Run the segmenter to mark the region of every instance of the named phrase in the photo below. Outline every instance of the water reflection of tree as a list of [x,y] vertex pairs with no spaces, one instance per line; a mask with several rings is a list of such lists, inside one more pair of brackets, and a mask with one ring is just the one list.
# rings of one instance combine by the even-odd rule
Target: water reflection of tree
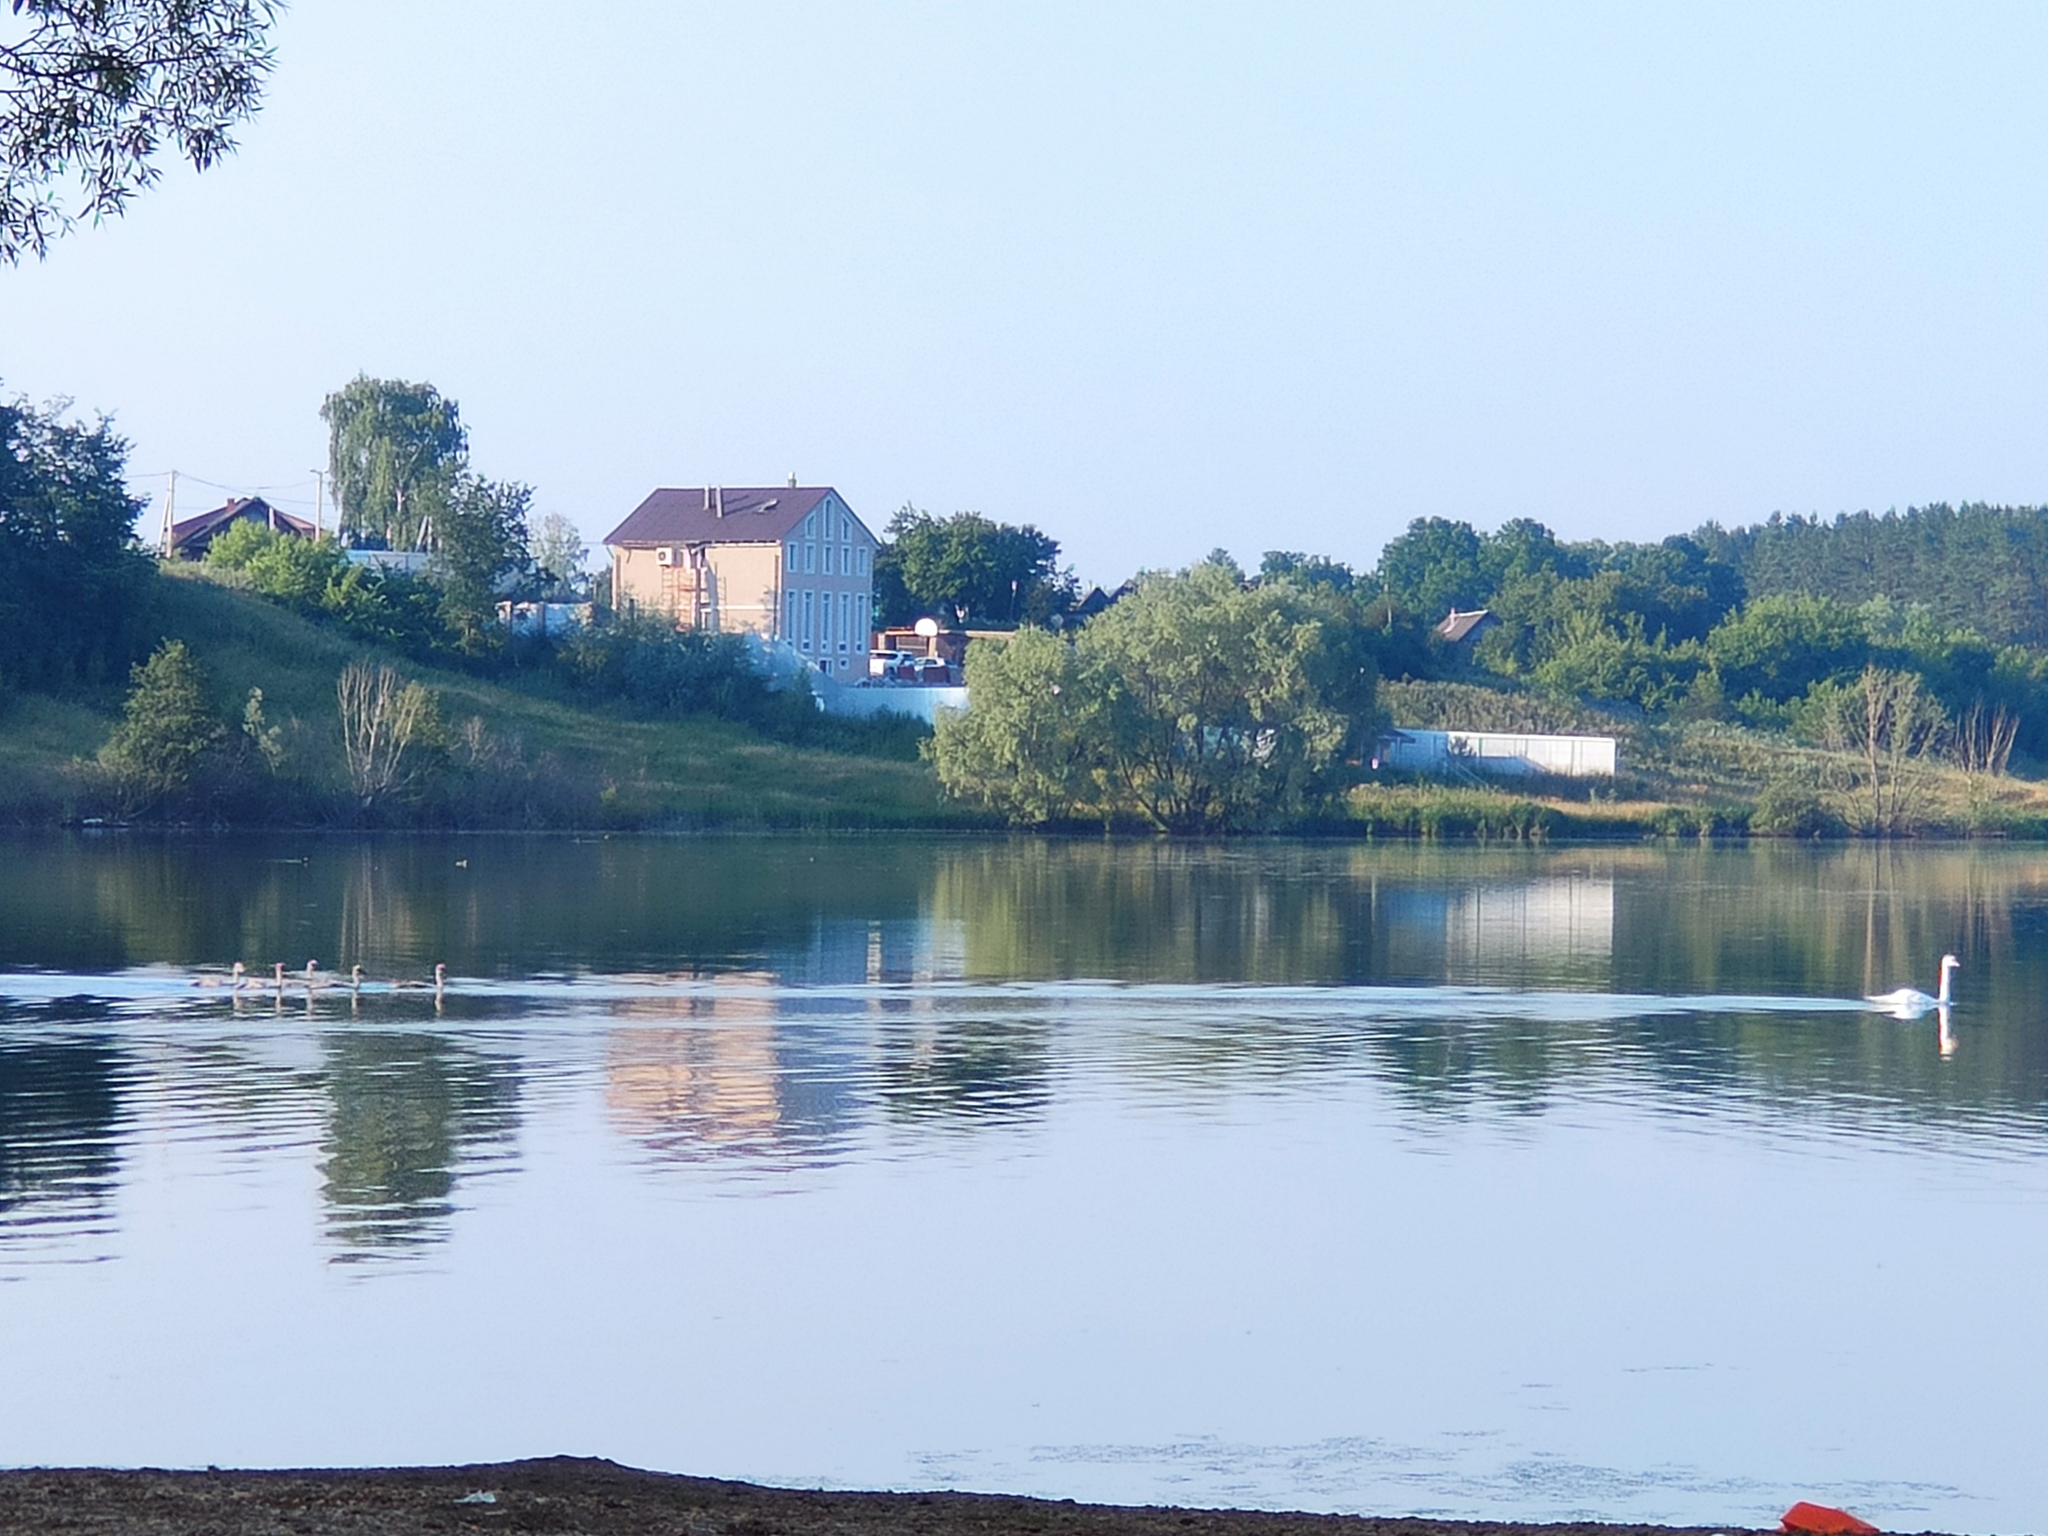
[[329,1113],[323,1145],[323,1191],[330,1234],[353,1255],[431,1242],[444,1234],[459,1170],[507,1144],[517,1128],[518,1077],[511,1064],[475,1053],[439,1035],[372,1032],[328,1035],[323,1042]]
[[932,879],[931,909],[965,927],[967,973],[977,976],[1305,982],[1338,979],[1348,972],[1346,946],[1357,930],[1344,911],[1348,894],[1328,881],[1300,878],[1303,851],[1277,844],[1234,849],[1166,843],[1105,844],[1015,840],[948,851]]
[[944,1120],[964,1127],[1012,1123],[1039,1117],[1050,1099],[1050,1029],[1033,1020],[966,1020],[893,1028],[882,1037],[874,1070],[875,1087],[888,1116],[899,1121]]
[[1941,1059],[1931,1018],[1924,1028],[1869,1014],[1822,1015],[1804,1019],[1717,1013],[1656,1034],[1661,1040],[1684,1039],[1683,1051],[1666,1044],[1644,1059],[1649,1069],[1674,1084],[1737,1073],[1748,1089],[1793,1099],[1826,1092],[1841,1105],[1899,1103],[1924,1116],[2018,1114],[2037,1124],[2048,1101],[2048,1048],[2038,1003],[2048,985],[2048,856],[1967,847],[1906,849],[1866,844],[1816,849],[1789,846],[1670,854],[1640,878],[1629,878],[1617,900],[1616,989],[1669,995],[1760,994],[1852,999],[1909,982],[1931,988],[1940,956],[1952,950],[1964,958],[1957,1026],[1963,1042],[1953,1059]]
[[93,1209],[103,1201],[112,1185],[118,1161],[117,1135],[124,1057],[108,1040],[75,1040],[0,1044],[0,1234],[9,1228],[60,1221],[65,1207]]

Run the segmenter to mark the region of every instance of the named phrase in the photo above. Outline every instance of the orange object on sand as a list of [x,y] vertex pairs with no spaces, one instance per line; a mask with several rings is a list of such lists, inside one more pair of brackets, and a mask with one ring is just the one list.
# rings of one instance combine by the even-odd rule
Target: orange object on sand
[[1790,1533],[1805,1533],[1809,1536],[1878,1536],[1878,1528],[1845,1511],[1800,1500],[1781,1517],[1781,1530]]

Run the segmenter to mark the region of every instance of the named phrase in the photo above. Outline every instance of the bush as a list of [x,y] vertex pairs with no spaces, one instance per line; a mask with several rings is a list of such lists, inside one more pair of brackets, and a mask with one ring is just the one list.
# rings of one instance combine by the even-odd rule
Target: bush
[[1819,789],[1810,783],[1791,779],[1778,779],[1766,786],[1749,818],[1749,828],[1753,834],[1805,838],[1836,838],[1846,836],[1849,829],[1843,817],[1829,805]]
[[392,647],[420,659],[437,659],[450,648],[450,633],[442,620],[443,595],[434,585],[396,573],[377,571],[351,563],[339,546],[329,541],[313,541],[243,521],[222,532],[209,547],[205,563],[215,570],[236,572],[248,588],[304,616],[332,618],[357,639]]
[[787,689],[779,699],[755,662],[748,642],[742,635],[683,630],[652,616],[620,615],[564,637],[554,654],[562,674],[580,693],[617,701],[648,717],[705,715],[760,724],[786,712],[792,701],[815,715],[818,711],[808,689]]

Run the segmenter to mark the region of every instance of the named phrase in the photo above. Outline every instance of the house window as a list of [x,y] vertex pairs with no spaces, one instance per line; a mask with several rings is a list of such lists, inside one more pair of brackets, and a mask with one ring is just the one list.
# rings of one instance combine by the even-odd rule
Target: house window
[[786,546],[786,569],[791,572],[796,572],[798,568],[799,557],[798,552],[798,546],[793,542]]
[[823,547],[822,554],[822,566],[824,574],[831,575],[834,571],[834,547],[828,544]]
[[786,640],[794,640],[798,631],[798,595],[794,589],[785,591],[785,603],[786,615],[782,634]]
[[814,593],[807,589],[802,594],[803,619],[802,626],[802,647],[807,650],[812,647],[814,610]]
[[836,625],[838,649],[843,652],[848,649],[848,643],[850,612],[850,594],[842,590],[838,596],[836,605],[837,611]]
[[804,569],[806,573],[814,572],[816,568],[816,546],[808,543],[804,547]]
[[858,550],[857,559],[858,574],[865,576],[869,573],[869,550],[863,546]]

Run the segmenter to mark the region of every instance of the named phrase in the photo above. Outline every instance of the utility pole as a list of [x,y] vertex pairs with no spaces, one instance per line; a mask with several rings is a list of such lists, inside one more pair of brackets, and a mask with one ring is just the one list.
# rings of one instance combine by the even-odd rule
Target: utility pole
[[324,471],[317,468],[311,471],[316,476],[316,499],[315,503],[316,543],[324,536],[323,510],[324,506]]
[[168,475],[168,490],[165,502],[162,521],[160,558],[169,559],[171,552],[172,534],[175,517],[175,496],[177,477],[177,470],[171,470]]

